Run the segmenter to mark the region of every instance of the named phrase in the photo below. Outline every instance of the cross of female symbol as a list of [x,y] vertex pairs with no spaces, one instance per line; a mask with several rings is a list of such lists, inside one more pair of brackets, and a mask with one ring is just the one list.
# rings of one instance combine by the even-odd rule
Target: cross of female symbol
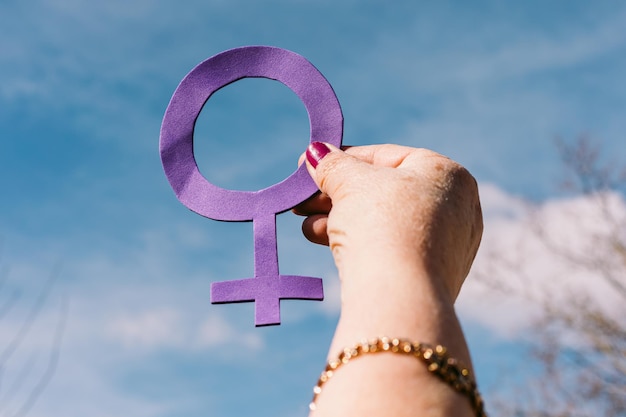
[[166,175],[178,199],[192,211],[211,219],[225,221],[253,221],[254,243],[254,278],[214,282],[211,286],[211,303],[255,302],[255,322],[256,326],[280,324],[280,299],[300,299],[323,300],[322,279],[302,276],[279,275],[276,228],[276,214],[289,210],[315,193],[318,189],[303,165],[283,181],[258,191],[239,191],[223,189],[211,183],[199,172],[193,151],[193,137],[196,120],[206,102],[215,91],[242,78],[252,77],[273,79],[281,82],[291,89],[303,101],[309,116],[311,141],[325,141],[339,147],[342,141],[343,117],[338,100],[330,84],[310,62],[296,53],[279,48],[264,46],[249,46],[225,51],[206,60],[194,68],[181,82],[171,98],[162,123],[160,139],[160,154]]

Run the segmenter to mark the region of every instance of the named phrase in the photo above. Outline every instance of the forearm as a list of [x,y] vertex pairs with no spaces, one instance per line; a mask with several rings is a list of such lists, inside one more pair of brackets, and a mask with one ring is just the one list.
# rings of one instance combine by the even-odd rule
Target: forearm
[[[450,298],[436,279],[427,275],[417,264],[393,262],[391,267],[384,267],[369,262],[351,264],[340,272],[342,283],[342,312],[329,353],[329,359],[336,358],[343,348],[353,345],[363,339],[385,336],[403,338],[434,345],[439,344],[446,346],[452,356],[471,369],[469,353]],[[372,416],[473,416],[469,401],[427,370],[425,364],[413,357],[395,354],[362,355],[339,369],[325,386],[317,401],[316,417],[365,415]]]

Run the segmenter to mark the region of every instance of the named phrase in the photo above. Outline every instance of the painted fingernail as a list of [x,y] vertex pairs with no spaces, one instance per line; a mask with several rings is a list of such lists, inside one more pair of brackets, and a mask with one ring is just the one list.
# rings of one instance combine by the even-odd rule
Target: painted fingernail
[[325,144],[321,142],[312,142],[308,147],[306,153],[306,157],[309,162],[315,169],[319,163],[327,154],[331,152],[331,149]]

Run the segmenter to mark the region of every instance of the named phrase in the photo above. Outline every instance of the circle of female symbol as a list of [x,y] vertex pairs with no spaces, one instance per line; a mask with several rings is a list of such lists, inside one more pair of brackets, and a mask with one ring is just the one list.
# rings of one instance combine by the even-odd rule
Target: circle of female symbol
[[193,152],[193,135],[196,120],[206,102],[215,91],[244,77],[266,78],[280,81],[296,93],[306,107],[309,116],[311,141],[324,141],[339,147],[342,141],[343,117],[338,100],[330,84],[310,62],[296,53],[279,48],[263,46],[249,46],[226,51],[212,57],[199,64],[183,79],[171,98],[162,123],[160,139],[160,154],[166,175],[178,199],[192,211],[211,219],[225,221],[253,221],[254,243],[254,278],[216,282],[211,284],[211,303],[255,302],[255,326],[280,324],[280,299],[323,300],[322,279],[310,277],[280,275],[278,265],[276,226],[276,214],[286,211],[313,195],[318,190],[303,164],[284,181],[258,191],[239,191],[223,189],[211,183],[199,172]]

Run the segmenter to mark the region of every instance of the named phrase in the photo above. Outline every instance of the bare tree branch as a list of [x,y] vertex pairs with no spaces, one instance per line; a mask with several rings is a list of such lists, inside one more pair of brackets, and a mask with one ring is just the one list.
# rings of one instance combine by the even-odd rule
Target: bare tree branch
[[49,359],[48,364],[38,383],[34,386],[25,402],[21,406],[17,413],[13,414],[13,417],[24,417],[33,407],[51,380],[55,372],[59,362],[61,346],[68,314],[68,305],[67,298],[63,296],[60,308],[59,319],[55,332]]
[[43,285],[37,298],[31,308],[26,318],[17,333],[0,354],[0,368],[4,367],[8,361],[18,348],[30,330],[36,318],[40,313],[43,306],[60,274],[60,268],[58,265]]
[[561,288],[568,303],[554,303],[550,295],[528,289],[522,284],[531,280],[523,266],[529,259],[521,245],[514,255],[498,253],[498,248],[488,255],[494,274],[488,269],[478,276],[494,290],[519,296],[536,306],[541,317],[533,325],[536,342],[531,345],[530,353],[543,368],[541,377],[519,392],[519,401],[499,402],[500,415],[520,417],[588,417],[600,415],[608,417],[626,417],[626,320],[619,320],[615,317],[626,317],[626,213],[615,211],[615,198],[626,189],[626,167],[613,162],[603,160],[599,145],[594,144],[588,135],[583,135],[573,145],[557,138],[556,145],[564,165],[568,172],[567,189],[583,196],[594,205],[607,229],[593,229],[573,216],[567,227],[570,236],[575,236],[579,243],[574,247],[551,236],[539,212],[529,212],[532,232],[547,252],[574,271],[582,272],[591,279],[610,288],[621,311],[609,316],[601,301],[591,297],[580,288]]
[[[59,310],[59,317],[54,331],[50,350],[42,374],[37,378],[36,382],[30,389],[22,403],[15,399],[27,389],[26,385],[33,375],[38,354],[34,353],[26,361],[22,361],[17,365],[10,365],[17,371],[7,389],[0,389],[0,412],[2,416],[25,417],[36,403],[51,380],[57,368],[60,355],[60,351],[67,318],[68,303],[66,297],[62,295]],[[22,347],[34,324],[41,314],[43,308],[50,296],[52,290],[60,277],[60,265],[57,265],[45,281],[21,324],[13,336],[3,348],[0,354],[0,382],[4,382],[0,387],[6,386],[6,372],[16,352]],[[0,319],[6,319],[6,314],[16,306],[19,298],[19,293],[13,293],[0,307]],[[17,405],[17,410],[10,415],[4,412],[12,401]],[[3,269],[0,278],[0,289],[6,282],[8,269]]]

